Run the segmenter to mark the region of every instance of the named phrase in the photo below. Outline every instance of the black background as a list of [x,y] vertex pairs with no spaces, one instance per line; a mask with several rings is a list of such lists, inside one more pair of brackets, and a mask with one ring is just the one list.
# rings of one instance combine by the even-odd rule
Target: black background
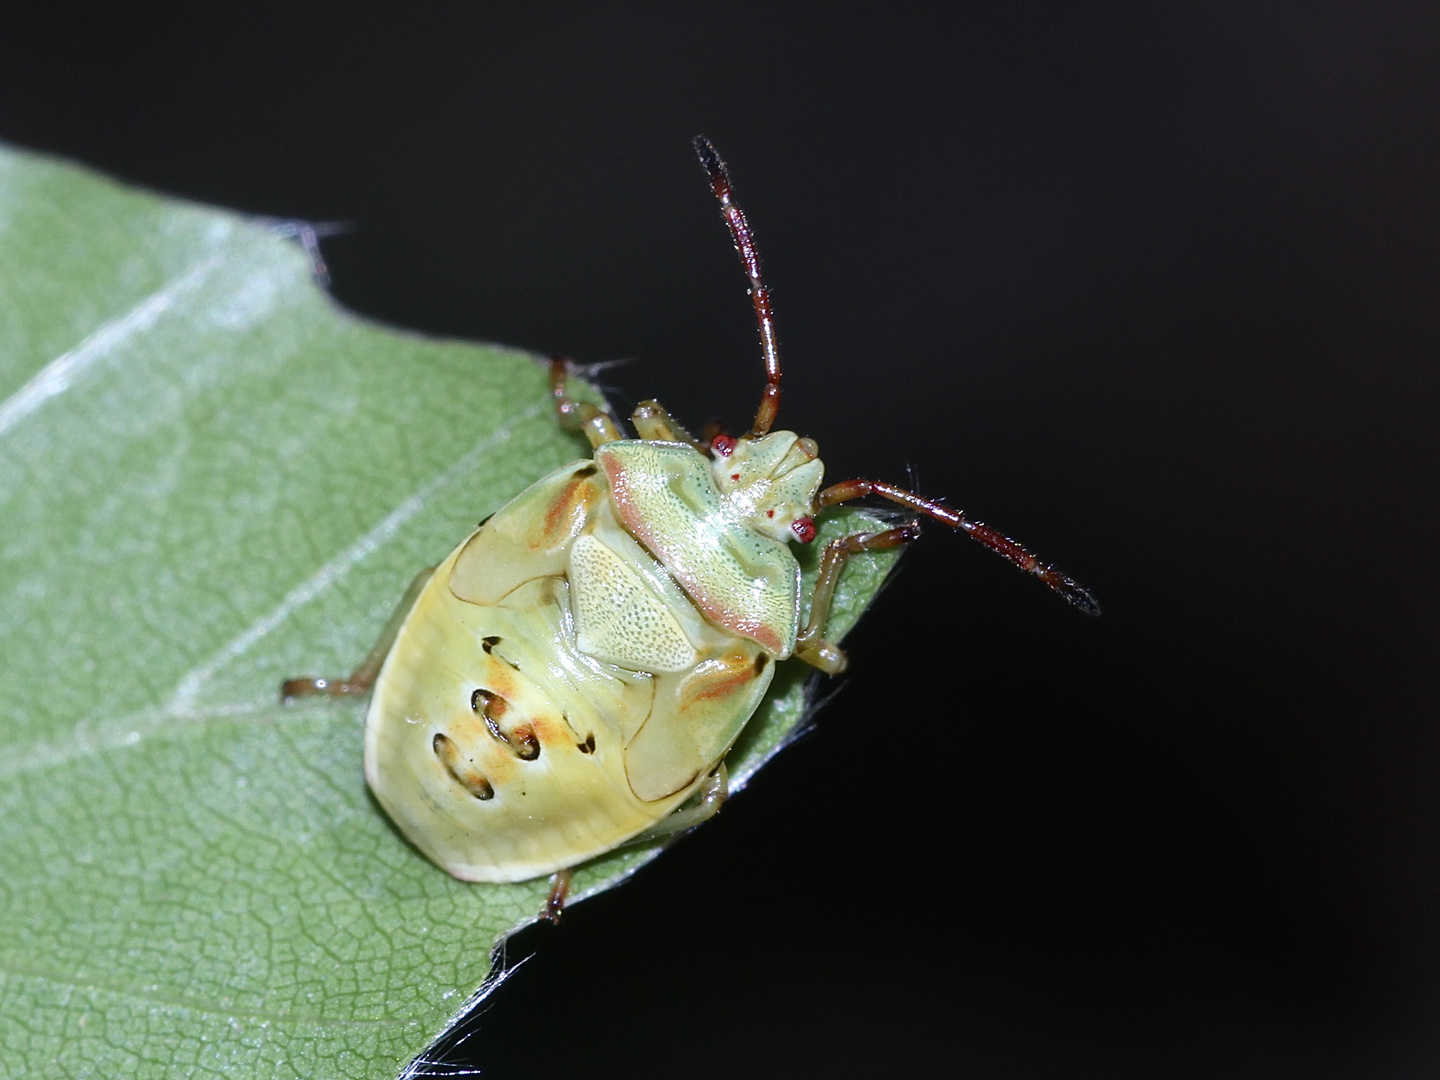
[[788,371],[782,423],[818,439],[832,476],[907,477],[1019,537],[1093,588],[1107,614],[1090,621],[977,547],[934,526],[852,639],[852,677],[813,735],[779,758],[727,811],[629,884],[514,942],[512,956],[536,952],[473,1025],[464,1049],[487,1076],[1424,1077],[1440,1071],[1440,717],[1436,715],[1436,355],[1440,332],[1440,11],[1431,3],[1017,4],[917,8],[763,5],[309,5],[300,10],[206,4],[0,10],[0,138],[73,157],[160,190],[267,215],[354,223],[325,246],[340,301],[396,324],[596,359],[639,358],[606,374],[622,407],[653,394],[694,424],[719,415],[741,428],[754,411],[760,369],[743,279],[687,139],[704,130],[728,159],[765,256]]

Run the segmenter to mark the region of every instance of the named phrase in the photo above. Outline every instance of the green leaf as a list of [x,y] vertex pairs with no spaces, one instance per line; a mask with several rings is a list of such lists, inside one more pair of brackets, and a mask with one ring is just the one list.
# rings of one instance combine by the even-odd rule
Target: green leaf
[[[408,580],[534,479],[584,451],[553,424],[542,365],[518,350],[430,339],[372,325],[341,310],[316,286],[302,250],[264,224],[130,190],[67,165],[0,148],[0,702],[0,1076],[390,1077],[433,1041],[485,982],[492,944],[540,910],[546,882],[486,887],[455,882],[405,845],[366,792],[361,771],[361,702],[323,701],[282,708],[276,687],[287,675],[346,672],[366,652]],[[731,757],[732,776],[742,782],[804,719],[807,674],[792,662]],[[893,558],[857,558],[838,595],[837,622],[846,629],[879,587]],[[580,896],[602,890],[656,855],[657,847],[625,849],[579,870]],[[821,539],[864,525],[852,512],[826,522]]]

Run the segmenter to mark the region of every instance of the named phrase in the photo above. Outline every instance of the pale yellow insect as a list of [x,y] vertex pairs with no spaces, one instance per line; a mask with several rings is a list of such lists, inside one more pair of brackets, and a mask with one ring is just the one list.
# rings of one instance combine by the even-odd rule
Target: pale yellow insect
[[558,911],[567,869],[635,838],[686,829],[714,813],[726,797],[725,755],[757,709],[780,661],[795,656],[830,674],[843,670],[846,657],[823,636],[835,585],[850,554],[899,546],[919,534],[915,523],[835,540],[825,550],[805,626],[801,626],[800,568],[787,544],[814,541],[814,514],[846,500],[876,494],[962,530],[1036,575],[1082,609],[1096,611],[1090,594],[1007,538],[950,508],[882,482],[852,479],[821,490],[823,467],[814,441],[771,428],[778,408],[780,373],[769,303],[747,222],[731,198],[727,171],[707,141],[695,141],[749,276],[766,359],[767,384],[752,431],[737,438],[716,432],[695,440],[654,401],[641,404],[631,418],[640,438],[626,439],[606,413],[568,397],[564,362],[551,364],[559,421],[586,434],[595,452],[548,475],[500,509],[435,568],[419,577],[367,662],[346,680],[300,679],[285,683],[283,694],[374,692],[365,725],[365,772],[374,795],[406,836],[437,864],[464,881],[513,881],[562,872],[551,898]]

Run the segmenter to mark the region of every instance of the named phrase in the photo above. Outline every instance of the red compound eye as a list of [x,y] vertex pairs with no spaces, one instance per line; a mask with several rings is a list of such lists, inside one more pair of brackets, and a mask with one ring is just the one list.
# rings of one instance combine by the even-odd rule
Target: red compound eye
[[791,527],[796,536],[802,543],[809,544],[816,538],[817,530],[812,517],[805,516],[796,520]]
[[723,433],[715,436],[711,441],[711,447],[713,451],[722,457],[728,457],[733,451],[737,441],[735,437]]

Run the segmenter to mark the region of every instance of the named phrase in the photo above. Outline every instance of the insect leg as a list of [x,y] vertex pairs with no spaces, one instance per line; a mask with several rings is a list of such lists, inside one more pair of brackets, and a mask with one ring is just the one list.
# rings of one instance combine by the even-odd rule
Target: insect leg
[[855,553],[890,549],[919,538],[919,523],[913,522],[877,533],[859,534],[831,541],[826,547],[822,556],[821,567],[812,595],[809,617],[797,640],[795,655],[829,675],[835,675],[845,671],[848,661],[844,651],[824,639],[823,635],[838,580],[850,556]]
[[582,430],[593,447],[620,440],[623,436],[613,421],[601,409],[589,402],[576,402],[570,396],[566,387],[568,371],[568,361],[555,357],[550,363],[550,382],[558,421],[563,430]]
[[696,136],[693,144],[702,165],[705,169],[749,281],[751,297],[757,320],[766,370],[766,384],[751,433],[758,437],[770,431],[778,412],[781,377],[777,343],[769,291],[762,281],[760,262],[753,235],[743,211],[733,200],[731,184],[727,168],[709,140],[702,136]]
[[554,873],[550,879],[550,891],[539,914],[539,918],[552,924],[558,923],[566,903],[572,882],[572,872],[568,869],[563,869]]
[[376,643],[359,667],[342,679],[317,678],[308,676],[293,678],[283,682],[280,691],[282,701],[287,702],[294,698],[322,694],[337,696],[361,695],[369,691],[399,632],[400,628],[424,586],[428,583],[435,567],[429,567],[419,573],[407,588]]
[[694,437],[658,402],[652,399],[639,403],[632,414],[631,421],[642,439],[685,443],[702,454],[707,452],[707,447]]
[[630,840],[628,844],[633,845],[667,837],[686,831],[703,823],[716,815],[728,799],[728,772],[723,762],[708,776],[695,797],[670,815]]
[[819,493],[815,504],[821,508],[872,495],[879,496],[926,515],[951,527],[960,530],[1025,571],[1033,574],[1067,601],[1087,614],[1100,615],[1100,607],[1088,590],[1052,566],[1042,562],[1022,545],[994,529],[966,517],[963,512],[882,481],[855,479],[831,485]]

